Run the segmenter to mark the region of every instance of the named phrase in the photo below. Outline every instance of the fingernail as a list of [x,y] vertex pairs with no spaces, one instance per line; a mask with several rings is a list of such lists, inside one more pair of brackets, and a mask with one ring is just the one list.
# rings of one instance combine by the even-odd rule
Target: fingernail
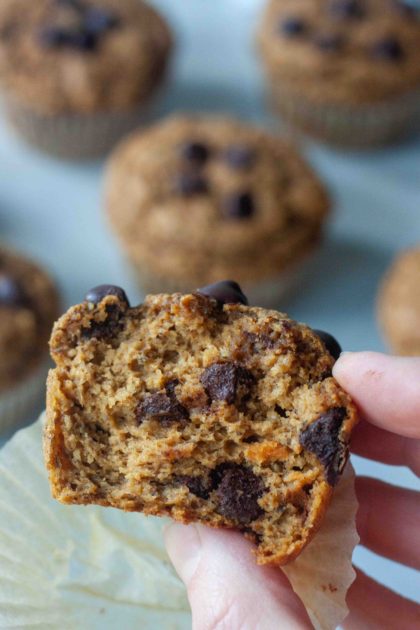
[[198,529],[194,524],[188,525],[184,525],[177,523],[172,523],[165,528],[164,533],[165,542],[168,554],[179,576],[187,586],[195,573],[201,557],[202,544]]

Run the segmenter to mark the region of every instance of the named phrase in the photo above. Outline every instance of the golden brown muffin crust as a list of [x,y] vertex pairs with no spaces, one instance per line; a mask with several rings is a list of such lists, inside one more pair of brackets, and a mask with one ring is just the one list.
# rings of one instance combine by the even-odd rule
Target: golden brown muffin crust
[[47,353],[47,344],[51,331],[53,323],[58,314],[58,296],[53,282],[45,272],[32,262],[0,246],[0,391],[4,390],[21,380]]
[[286,82],[296,91],[322,102],[334,102],[352,104],[370,103],[394,97],[420,88],[420,12],[397,0],[298,0],[269,0],[258,35],[258,42],[270,80]]
[[[140,0],[76,0],[67,2],[56,0],[3,0],[0,4],[0,84],[8,95],[42,114],[87,114],[104,111],[131,109],[145,101],[158,82],[164,70],[171,46],[171,38],[167,26],[155,10]],[[96,11],[106,11],[116,25],[103,29],[95,38],[96,44],[91,46],[92,30],[87,34],[81,33],[81,45],[49,45],[44,42],[59,35],[49,34],[45,31],[59,28],[64,29],[64,36],[70,32],[73,36],[85,28],[86,14],[89,9]]]
[[289,145],[263,131],[230,118],[175,115],[145,131],[134,133],[116,151],[109,164],[106,186],[106,202],[109,218],[129,258],[139,269],[170,280],[183,286],[198,286],[216,281],[221,277],[233,277],[244,283],[271,278],[308,251],[318,239],[329,208],[326,192],[312,171]]

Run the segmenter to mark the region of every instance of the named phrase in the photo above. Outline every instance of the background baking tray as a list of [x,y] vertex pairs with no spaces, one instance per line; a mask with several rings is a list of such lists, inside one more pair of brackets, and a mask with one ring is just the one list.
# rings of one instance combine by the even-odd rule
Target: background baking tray
[[[335,334],[346,350],[384,350],[375,322],[375,296],[379,279],[395,253],[402,248],[420,241],[420,141],[413,141],[399,147],[373,152],[358,153],[333,150],[307,142],[302,148],[330,189],[334,202],[334,214],[324,243],[306,279],[295,294],[281,304],[281,308],[300,320]],[[114,283],[126,287],[133,303],[141,298],[104,219],[101,207],[103,163],[65,163],[44,156],[20,142],[0,122],[0,239],[37,258],[54,273],[62,289],[65,306],[80,301],[88,288],[100,283]],[[164,12],[176,33],[178,42],[171,81],[163,97],[160,113],[178,110],[229,112],[249,120],[277,128],[265,107],[262,80],[253,40],[262,4],[261,0],[181,0],[155,0],[155,4]],[[414,572],[359,548],[356,553],[356,563],[368,573],[396,590],[414,598],[418,596]],[[393,483],[416,487],[416,478],[404,469],[372,464],[359,458],[353,458],[358,473],[375,475]]]

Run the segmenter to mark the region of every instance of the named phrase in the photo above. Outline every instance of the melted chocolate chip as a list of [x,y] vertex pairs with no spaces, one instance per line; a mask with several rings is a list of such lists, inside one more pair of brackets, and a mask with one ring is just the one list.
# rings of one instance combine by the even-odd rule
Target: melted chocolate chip
[[208,159],[210,155],[209,149],[204,143],[198,142],[188,142],[181,145],[180,150],[182,157],[192,163],[200,166],[204,164]]
[[30,306],[30,300],[21,284],[15,279],[5,274],[0,273],[0,306],[4,306],[14,308],[22,308]]
[[235,193],[226,198],[224,205],[224,216],[228,218],[237,219],[248,219],[255,213],[255,204],[252,195],[248,192],[243,192],[241,193]]
[[200,380],[206,392],[209,397],[210,401],[224,401],[229,404],[240,403],[248,398],[254,381],[254,377],[250,371],[237,363],[214,363],[203,371]]
[[362,5],[359,0],[332,0],[330,7],[330,13],[335,16],[341,18],[360,18],[364,17],[365,13],[364,7]]
[[321,50],[325,52],[337,52],[343,48],[344,42],[343,37],[337,34],[319,34],[314,40],[315,45]]
[[248,301],[246,297],[243,293],[238,283],[230,280],[225,280],[198,289],[197,292],[203,295],[214,298],[222,304],[234,304],[239,303],[244,305],[248,305]]
[[98,321],[92,320],[89,327],[82,328],[81,335],[83,339],[89,339],[94,338],[108,341],[115,337],[122,329],[124,325],[123,313],[118,304],[111,304],[106,306],[107,318],[103,321]]
[[322,340],[327,350],[331,355],[334,359],[338,359],[342,351],[341,346],[333,336],[326,332],[321,330],[314,330],[313,332]]
[[344,466],[347,458],[347,446],[340,441],[339,436],[340,430],[346,415],[346,409],[341,407],[337,407],[329,410],[321,415],[304,429],[300,435],[299,441],[304,448],[316,455],[321,462],[325,466],[327,482],[331,485],[335,485]]
[[218,512],[227,518],[232,520],[241,525],[246,525],[257,519],[263,512],[258,502],[264,491],[264,487],[261,479],[254,474],[249,468],[239,465],[234,465],[224,471],[219,485],[216,491],[218,502]]
[[374,44],[371,50],[372,52],[372,56],[378,59],[388,61],[398,61],[404,56],[404,52],[402,46],[396,38],[392,37],[388,37],[378,41]]
[[224,153],[223,156],[225,160],[232,168],[239,169],[246,169],[252,166],[255,162],[256,158],[256,154],[255,150],[250,147],[243,145],[238,144],[236,145],[232,145],[227,148]]
[[184,422],[188,420],[189,416],[188,411],[177,399],[174,391],[178,381],[177,380],[168,382],[165,388],[166,392],[159,392],[148,394],[143,401],[139,403],[136,409],[136,419],[139,425],[146,419],[157,419],[162,426],[167,427],[176,422]]
[[178,477],[178,482],[183,485],[186,485],[191,493],[200,498],[207,500],[209,497],[212,488],[211,487],[210,482],[201,477],[197,476],[185,476],[187,475]]
[[129,306],[129,302],[126,294],[123,289],[117,286],[113,285],[103,284],[104,285],[99,285],[89,290],[85,297],[85,300],[94,304],[97,304],[102,301],[105,297],[110,295],[115,296],[122,302]]
[[208,186],[207,182],[204,177],[197,173],[181,173],[175,180],[175,188],[176,192],[182,195],[187,197],[201,194],[205,194],[208,190]]
[[298,17],[289,17],[281,21],[280,26],[280,31],[285,35],[289,37],[294,37],[299,36],[305,33],[307,28],[306,24],[304,20]]

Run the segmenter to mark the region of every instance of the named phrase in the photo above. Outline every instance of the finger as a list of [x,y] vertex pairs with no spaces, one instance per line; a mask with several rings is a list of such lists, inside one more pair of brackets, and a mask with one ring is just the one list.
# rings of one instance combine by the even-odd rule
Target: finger
[[333,369],[334,376],[341,385],[352,397],[359,408],[363,417],[374,425],[391,432],[410,438],[420,438],[420,358],[393,357],[378,353],[368,352],[346,353],[340,356]]
[[239,533],[223,530],[215,530],[199,525],[182,525],[174,523],[170,525],[165,532],[165,540],[168,552],[176,570],[186,586],[192,611],[192,630],[272,630],[279,627],[279,619],[284,629],[303,630],[311,627],[305,610],[301,602],[293,592],[287,579],[280,569],[268,567],[258,566],[251,551],[251,545]]
[[360,456],[392,465],[405,466],[409,467],[416,475],[420,476],[420,440],[416,440],[403,437],[376,427],[364,421],[358,424],[353,432],[351,446],[352,452]]
[[357,569],[357,577],[350,589],[347,598],[350,613],[343,625],[344,630],[394,630],[398,628],[406,630],[418,630],[420,622],[420,606],[402,597],[371,579]]
[[357,516],[357,527],[360,537],[361,544],[381,555],[416,569],[420,569],[420,538],[419,533],[420,511],[420,494],[414,491],[396,487],[368,477],[357,477],[356,482],[356,491],[359,502],[359,508]]

